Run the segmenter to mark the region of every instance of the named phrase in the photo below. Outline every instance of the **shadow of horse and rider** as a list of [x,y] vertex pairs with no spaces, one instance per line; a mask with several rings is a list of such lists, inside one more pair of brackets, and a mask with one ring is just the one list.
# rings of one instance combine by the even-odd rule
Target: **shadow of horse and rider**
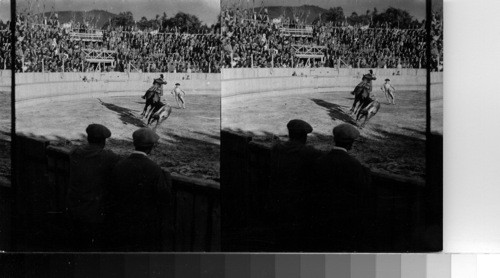
[[[354,97],[354,101],[352,107],[347,114],[343,108],[347,108],[348,107],[332,103],[319,99],[311,99],[314,103],[327,109],[328,109],[328,113],[332,120],[337,120],[357,126],[361,128],[365,126],[370,119],[377,113],[380,108],[380,103],[370,96],[372,88],[371,80],[375,80],[370,73],[363,76],[362,82],[357,85],[351,93]],[[361,123],[360,121],[364,119]]]
[[[170,106],[161,102],[161,97],[163,94],[163,85],[167,84],[167,82],[163,80],[163,74],[161,77],[153,81],[153,86],[148,89],[142,97],[145,101],[145,106],[141,114],[142,118],[140,120],[132,111],[138,112],[139,111],[118,106],[114,104],[104,102],[100,99],[98,99],[101,105],[105,106],[108,109],[118,113],[120,120],[125,124],[130,124],[139,127],[148,127],[156,122],[156,125],[152,128],[154,130],[171,115],[172,109]],[[146,119],[146,123],[144,123],[142,119]]]

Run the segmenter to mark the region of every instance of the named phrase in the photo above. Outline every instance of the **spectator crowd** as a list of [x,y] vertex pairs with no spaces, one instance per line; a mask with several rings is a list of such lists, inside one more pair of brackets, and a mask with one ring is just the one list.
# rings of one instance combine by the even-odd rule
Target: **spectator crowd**
[[[49,72],[76,71],[114,71],[169,72],[213,72],[220,72],[220,33],[213,30],[204,34],[176,33],[161,33],[135,30],[118,26],[102,30],[91,30],[80,24],[60,24],[57,19],[40,24],[31,17],[21,15],[16,25],[16,72],[38,72],[45,71]],[[99,53],[103,51],[110,51],[114,63],[100,64],[88,61],[83,49],[90,49]],[[74,29],[78,33],[97,34],[102,40],[90,42],[70,38]]]
[[70,154],[70,168],[69,185],[65,200],[66,214],[71,235],[70,239],[71,251],[159,251],[166,246],[171,250],[173,237],[172,206],[172,186],[170,174],[162,170],[160,166],[150,159],[149,155],[159,140],[159,136],[152,130],[148,128],[140,128],[132,134],[134,150],[128,157],[123,158],[106,148],[106,141],[112,134],[108,128],[99,124],[90,124],[86,130],[88,144],[74,147]]
[[[426,55],[426,31],[423,25],[416,29],[385,28],[381,26],[374,28],[367,26],[339,26],[330,22],[319,22],[309,27],[313,35],[309,37],[295,37],[282,33],[281,28],[285,25],[278,21],[272,21],[267,14],[252,14],[246,10],[228,9],[222,11],[222,29],[223,67],[334,67],[338,65],[342,67],[381,68],[424,68],[427,62]],[[317,60],[310,62],[296,57],[292,44],[315,46],[325,46],[321,53],[325,57],[324,61]],[[296,25],[287,27],[305,28]]]
[[10,69],[12,61],[11,56],[11,36],[10,26],[9,28],[10,23],[8,22],[4,25],[0,20],[0,69]]
[[267,233],[272,235],[275,245],[272,251],[359,251],[368,232],[372,228],[370,220],[371,201],[373,194],[371,186],[371,174],[368,168],[349,153],[360,134],[359,130],[351,124],[343,123],[334,127],[332,131],[334,144],[328,153],[324,153],[307,144],[309,134],[313,132],[313,127],[308,123],[299,119],[292,119],[287,125],[289,140],[283,142],[279,140],[275,141],[271,150],[271,162],[269,192],[266,202],[266,226],[272,229]]

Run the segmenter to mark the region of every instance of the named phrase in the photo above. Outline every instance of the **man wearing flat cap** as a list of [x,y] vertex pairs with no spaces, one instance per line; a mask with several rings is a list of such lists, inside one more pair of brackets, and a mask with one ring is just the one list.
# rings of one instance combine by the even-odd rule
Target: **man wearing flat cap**
[[106,141],[111,135],[110,130],[104,126],[99,124],[90,124],[86,129],[88,145],[78,146],[71,150],[70,155],[70,171],[69,186],[67,191],[66,202],[67,209],[72,225],[73,230],[72,233],[76,251],[86,251],[97,250],[99,247],[97,243],[99,230],[103,220],[102,199],[105,189],[110,182],[111,173],[114,166],[119,161],[120,157],[111,151],[104,149]]
[[278,142],[272,147],[271,156],[271,178],[268,202],[269,215],[273,216],[270,225],[274,226],[274,230],[276,238],[276,250],[285,251],[301,251],[303,241],[297,240],[302,237],[303,230],[307,228],[305,224],[305,218],[307,218],[307,212],[304,208],[305,204],[308,200],[313,163],[322,153],[311,146],[306,145],[308,134],[313,131],[312,125],[302,120],[296,119],[290,121],[287,125],[289,136],[289,140],[283,143]]
[[333,133],[335,145],[331,151],[318,159],[315,164],[315,198],[316,205],[311,230],[317,231],[317,235],[320,251],[356,251],[363,239],[361,233],[367,230],[363,228],[368,221],[364,218],[368,215],[366,211],[369,203],[366,198],[370,195],[370,187],[371,180],[369,170],[365,167],[355,158],[348,153],[353,144],[360,134],[356,127],[350,124],[344,123],[333,128]]
[[148,128],[140,128],[132,134],[135,150],[131,155],[117,164],[113,171],[113,179],[109,191],[109,207],[106,222],[109,232],[108,237],[109,251],[162,251],[162,238],[171,236],[173,228],[170,217],[172,213],[171,181],[170,174],[163,169],[148,157],[152,150],[159,140],[159,136],[152,130]]

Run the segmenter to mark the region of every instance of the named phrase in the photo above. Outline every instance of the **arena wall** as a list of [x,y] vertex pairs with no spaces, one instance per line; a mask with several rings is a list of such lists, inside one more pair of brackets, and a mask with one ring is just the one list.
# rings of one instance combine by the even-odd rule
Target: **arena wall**
[[[127,96],[137,96],[141,95],[151,86],[154,79],[158,77],[160,73],[133,73],[111,72],[102,73],[70,72],[66,73],[22,73],[16,74],[16,106],[33,105],[41,102],[56,101],[65,101],[85,98],[100,97]],[[165,78],[168,84],[164,86],[164,91],[168,92],[178,81],[187,93],[192,95],[199,94],[209,94],[220,95],[220,74],[211,74],[197,73],[193,74],[177,73],[165,73]]]
[[434,101],[441,101],[442,103],[443,97],[443,72],[435,72],[431,73],[431,102]]
[[11,70],[0,70],[0,92],[10,92],[11,90],[11,78],[12,74]]
[[[240,101],[247,97],[254,97],[258,92],[259,96],[270,95],[281,95],[301,93],[319,93],[335,91],[352,91],[355,86],[361,81],[362,76],[368,72],[368,69],[345,69],[325,68],[303,69],[271,69],[224,69],[222,72],[222,97],[224,101],[229,101],[236,100]],[[374,69],[374,74],[378,77],[373,85],[375,91],[383,84],[385,79],[389,78],[393,86],[398,90],[426,90],[426,69]],[[295,71],[296,76],[292,76]]]

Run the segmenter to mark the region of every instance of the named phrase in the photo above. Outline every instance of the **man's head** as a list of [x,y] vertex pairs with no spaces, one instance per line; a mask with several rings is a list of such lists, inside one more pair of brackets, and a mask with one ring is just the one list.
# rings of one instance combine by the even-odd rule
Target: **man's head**
[[158,141],[159,137],[154,131],[149,128],[140,128],[134,132],[132,136],[135,149],[135,150],[143,152],[147,154],[149,154],[152,150],[154,146]]
[[369,71],[370,74],[373,74],[373,70],[371,68]]
[[305,144],[307,140],[307,134],[311,133],[313,130],[312,126],[308,123],[302,120],[296,119],[289,121],[287,125],[290,140],[295,141],[297,141]]
[[391,80],[387,78],[388,79],[385,79],[386,84],[387,83]]
[[337,126],[333,129],[333,133],[335,144],[336,146],[344,148],[347,150],[351,149],[354,142],[359,136],[360,134],[358,130],[353,125],[345,123],[344,123]]
[[176,83],[175,86],[178,87],[180,86],[180,83]]
[[86,128],[87,138],[89,144],[101,145],[104,147],[106,139],[110,137],[112,135],[111,134],[110,130],[106,127],[102,125],[98,124],[91,124]]
[[164,75],[162,74],[160,74],[160,78],[164,78]]

